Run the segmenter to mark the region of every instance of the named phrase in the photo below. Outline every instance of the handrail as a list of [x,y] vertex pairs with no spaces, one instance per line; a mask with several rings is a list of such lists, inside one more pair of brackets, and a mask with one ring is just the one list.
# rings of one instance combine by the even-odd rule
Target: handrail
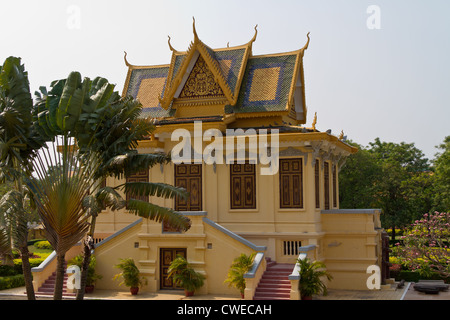
[[251,270],[250,270],[246,273],[245,273],[243,277],[246,278],[254,278],[258,269],[259,269],[260,265],[264,258],[264,253],[262,252],[258,252],[255,256],[253,264]]
[[243,275],[244,279],[245,279],[246,285],[244,292],[244,300],[252,300],[254,296],[256,291],[256,287],[257,287],[262,276],[266,269],[266,261],[264,257],[264,251],[256,253],[252,267],[248,272]]
[[300,252],[296,263],[291,274],[288,277],[291,283],[290,300],[299,300],[300,298],[300,294],[301,294],[298,288],[298,286],[300,279],[300,264],[297,262],[300,260],[306,259],[309,251],[315,250],[316,246],[317,245],[307,245],[309,246],[305,246],[299,247],[299,252]]

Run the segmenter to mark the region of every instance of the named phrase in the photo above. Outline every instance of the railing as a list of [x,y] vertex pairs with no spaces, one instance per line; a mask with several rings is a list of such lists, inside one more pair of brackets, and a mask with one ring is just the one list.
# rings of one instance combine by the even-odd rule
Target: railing
[[[290,300],[300,300],[301,296],[301,294],[299,290],[300,272],[300,266],[298,262],[295,265],[291,275],[288,277],[291,283]],[[308,252],[313,250],[317,247],[314,245],[309,245],[307,246],[299,247],[298,250],[300,253],[297,261],[300,260],[307,258],[308,254]]]
[[259,282],[262,276],[266,269],[266,261],[264,257],[264,252],[258,252],[255,256],[253,265],[251,270],[245,274],[244,273],[244,278],[246,282],[246,287],[244,291],[244,300],[253,300],[254,295]]

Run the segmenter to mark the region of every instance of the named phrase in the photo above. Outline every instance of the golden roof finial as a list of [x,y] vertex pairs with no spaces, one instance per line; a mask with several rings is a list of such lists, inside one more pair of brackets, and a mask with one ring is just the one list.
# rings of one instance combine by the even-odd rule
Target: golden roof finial
[[307,42],[301,50],[303,51],[307,49],[309,45],[310,39],[309,35],[310,33],[309,31],[307,34],[307,40],[308,38]]
[[193,17],[193,26],[194,40],[195,40],[199,39],[196,31],[195,22],[195,17]]
[[315,114],[312,124],[312,128],[315,132],[316,131],[317,117],[317,112],[315,112]]
[[127,53],[128,52],[124,51],[124,60],[127,67],[128,65],[128,67],[132,65],[127,61],[126,56],[127,58]]
[[255,33],[253,37],[250,41],[249,43],[251,43],[255,42],[257,35],[257,29],[258,25],[256,24],[254,28],[255,29]]
[[344,132],[342,129],[341,132],[339,136],[339,140],[342,140],[344,137]]
[[171,39],[169,35],[168,38],[168,43],[169,47],[172,52],[177,52],[177,50],[175,50],[172,46],[170,42]]

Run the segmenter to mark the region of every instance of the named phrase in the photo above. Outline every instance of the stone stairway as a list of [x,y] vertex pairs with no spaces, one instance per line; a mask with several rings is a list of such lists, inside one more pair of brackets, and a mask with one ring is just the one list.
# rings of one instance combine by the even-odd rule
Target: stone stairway
[[277,263],[269,258],[267,258],[267,265],[266,270],[262,276],[254,295],[254,300],[290,300],[290,295],[291,285],[288,276],[291,274],[295,264],[285,264]]
[[[45,296],[53,296],[54,294],[54,288],[56,280],[56,272],[53,272],[49,277],[41,286],[36,293],[36,295]],[[64,274],[63,293],[63,297],[75,297],[77,293],[73,292],[67,292],[67,280],[69,275],[66,273]]]

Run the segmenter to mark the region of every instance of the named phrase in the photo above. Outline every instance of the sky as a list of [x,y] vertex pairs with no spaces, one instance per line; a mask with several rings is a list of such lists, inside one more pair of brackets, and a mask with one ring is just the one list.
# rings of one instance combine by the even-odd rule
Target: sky
[[413,143],[429,159],[434,159],[437,148],[450,133],[450,0],[309,0],[226,0],[164,0],[93,0],[89,1],[67,0],[0,0],[0,27],[2,34],[0,45],[0,65],[9,56],[20,57],[28,72],[32,93],[42,86],[49,87],[53,80],[66,78],[71,71],[79,71],[84,78],[104,77],[116,85],[116,90],[122,92],[127,72],[123,57],[126,50],[129,63],[136,65],[170,64],[171,54],[167,41],[170,35],[172,47],[185,52],[193,39],[192,18],[195,17],[197,34],[202,41],[213,49],[245,44],[253,37],[255,24],[259,33],[253,47],[253,55],[293,51],[304,47],[309,31],[311,40],[304,57],[306,101],[308,112],[306,126],[310,126],[317,111],[317,127],[321,132],[330,129],[336,136],[343,130],[347,138],[366,147],[378,137],[381,141]]

